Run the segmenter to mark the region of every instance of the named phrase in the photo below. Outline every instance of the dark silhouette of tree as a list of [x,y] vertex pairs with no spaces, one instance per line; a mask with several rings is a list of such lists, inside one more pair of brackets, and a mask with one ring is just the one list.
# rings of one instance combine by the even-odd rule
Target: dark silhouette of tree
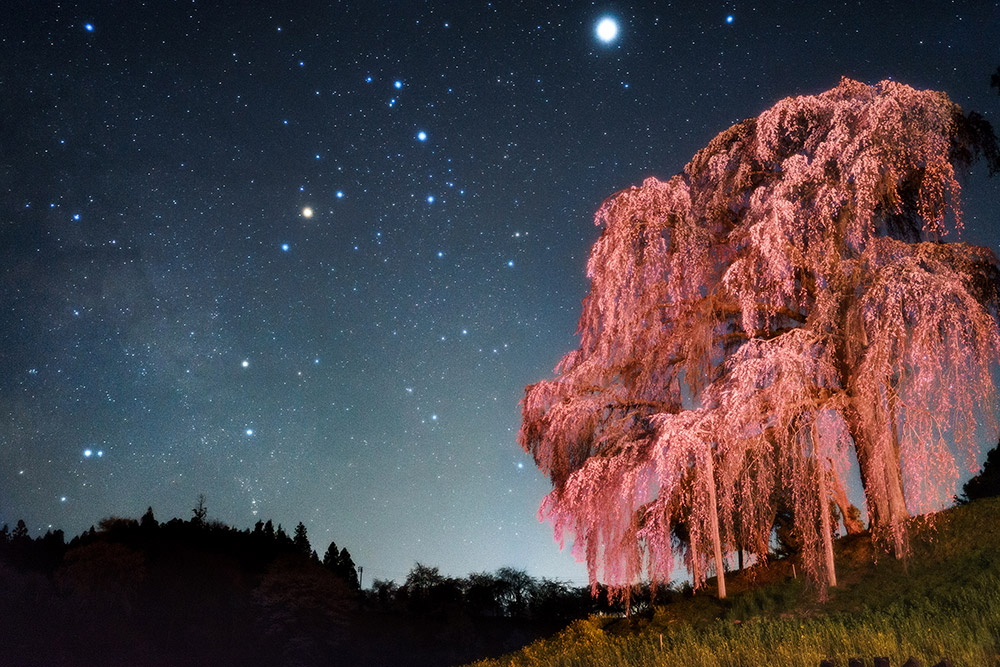
[[346,547],[341,550],[338,562],[338,566],[336,572],[348,585],[353,590],[360,590],[360,584],[358,574],[357,567]]
[[405,596],[406,603],[411,612],[438,614],[443,612],[461,599],[461,588],[456,580],[444,577],[437,567],[426,566],[418,562],[409,572],[404,584],[400,590],[400,595]]
[[509,617],[524,616],[534,595],[535,582],[525,571],[508,567],[503,567],[496,572],[496,589],[497,600],[504,615]]
[[325,553],[322,561],[323,565],[332,571],[336,572],[339,564],[340,552],[335,542],[331,541]]
[[289,537],[285,531],[280,523],[279,523],[275,532],[275,539],[280,546],[288,546],[293,544],[292,538]]
[[275,535],[274,527],[272,521],[272,520],[268,519],[263,528],[263,533],[265,538],[274,540]]
[[98,526],[100,532],[114,535],[115,537],[126,536],[134,533],[139,524],[135,519],[125,517],[113,516],[109,516],[99,521]]
[[1000,442],[998,445],[992,448],[988,453],[985,461],[980,471],[963,485],[963,493],[955,499],[960,504],[965,504],[977,499],[996,496],[1000,496]]
[[919,91],[892,81],[870,86],[846,79],[822,95],[789,98],[722,133],[667,182],[651,178],[606,200],[595,217],[606,228],[592,250],[587,269],[591,284],[579,323],[580,347],[561,359],[554,378],[526,387],[519,441],[554,485],[540,511],[553,522],[558,539],[571,532],[594,586],[602,579],[623,595],[637,579],[666,582],[681,557],[698,588],[714,569],[720,598],[725,596],[726,555],[740,549],[766,560],[778,492],[789,500],[808,576],[823,587],[836,584],[832,544],[835,518],[829,509],[853,457],[857,459],[874,536],[905,556],[909,514],[939,508],[959,466],[975,456],[977,420],[982,413],[995,433],[993,365],[1000,355],[997,260],[989,249],[940,241],[962,226],[958,170],[979,157],[997,157],[996,137],[981,117],[967,115],[943,93]]
[[443,582],[444,578],[440,573],[439,568],[427,566],[417,562],[407,575],[404,585],[405,585],[411,594],[428,592],[434,587]]
[[399,588],[395,581],[375,578],[372,583],[372,589],[379,604],[384,609],[388,609],[395,601],[398,589]]
[[198,525],[204,525],[207,515],[206,499],[204,494],[198,494],[196,505],[192,510],[193,517],[192,518],[192,522]]
[[500,601],[499,583],[497,577],[490,573],[471,573],[465,580],[464,592],[466,603],[472,613],[483,616],[501,616],[503,611]]
[[561,582],[544,578],[539,581],[533,583],[530,613],[531,618],[537,621],[548,622],[566,623],[575,618],[586,617],[590,612],[592,601],[589,591],[585,588],[572,588]]
[[153,530],[159,526],[154,516],[152,508],[148,506],[147,510],[140,519],[140,527],[146,530]]
[[305,525],[301,522],[299,522],[294,531],[293,542],[297,550],[305,556],[310,557],[312,549],[309,541]]
[[346,582],[351,589],[356,591],[360,589],[360,583],[358,577],[357,567],[347,549],[339,550],[335,542],[331,542],[324,555],[322,563],[328,569]]
[[11,536],[12,543],[24,543],[30,539],[29,532],[23,519],[19,519],[16,524]]

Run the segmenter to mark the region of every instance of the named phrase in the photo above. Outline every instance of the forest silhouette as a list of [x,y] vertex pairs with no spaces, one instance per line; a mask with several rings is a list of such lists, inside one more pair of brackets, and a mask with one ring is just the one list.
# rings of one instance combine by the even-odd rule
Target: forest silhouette
[[[270,520],[242,530],[208,519],[204,498],[200,496],[189,520],[157,521],[151,508],[140,518],[108,517],[67,542],[62,530],[50,530],[34,539],[24,521],[0,528],[0,623],[6,640],[0,651],[0,663],[22,665],[354,665],[358,664],[443,665],[458,664],[511,651],[594,612],[622,613],[622,606],[609,604],[606,590],[592,598],[589,587],[576,588],[559,581],[536,579],[513,567],[456,578],[442,575],[437,568],[417,563],[402,584],[378,579],[362,591],[356,565],[349,551],[331,542],[320,559],[302,522],[289,534]],[[633,611],[649,604],[649,595],[635,597]]]

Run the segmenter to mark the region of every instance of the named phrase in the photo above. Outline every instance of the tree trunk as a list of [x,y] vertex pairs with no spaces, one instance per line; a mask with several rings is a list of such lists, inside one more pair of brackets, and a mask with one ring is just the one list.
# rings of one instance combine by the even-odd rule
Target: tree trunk
[[896,387],[887,390],[888,416],[891,439],[890,455],[883,458],[886,469],[886,479],[889,485],[889,495],[894,543],[897,558],[901,558],[907,552],[906,535],[906,521],[911,517],[906,504],[902,475],[896,404],[897,404]]
[[[851,396],[847,407],[841,412],[854,443],[868,512],[869,524],[874,533],[888,530],[894,535],[896,558],[901,557],[904,552],[901,529],[905,531],[905,520],[909,518],[902,490],[902,473],[899,460],[898,439],[895,428],[895,393],[889,390],[887,398],[891,399],[888,418],[892,424],[892,443],[888,446],[878,446],[878,441],[874,440],[869,425],[865,424],[857,407],[858,396]],[[856,313],[852,314],[848,305],[853,301],[849,293],[844,292],[841,304],[841,328],[846,333],[849,347],[855,347],[853,357],[858,356],[869,343],[864,324]],[[842,347],[835,358],[840,376],[846,383],[853,373],[853,364],[848,363],[848,347]],[[842,216],[838,221],[838,241],[842,241],[842,229],[848,219]],[[893,452],[893,456],[888,456],[887,448]]]
[[705,456],[706,464],[706,475],[709,495],[710,513],[710,530],[713,543],[714,555],[718,586],[718,598],[723,600],[726,596],[724,565],[722,555],[715,482],[714,477],[714,467],[710,451]]
[[[909,517],[903,493],[902,474],[898,452],[898,442],[889,442],[880,447],[872,440],[857,410],[852,405],[843,415],[855,444],[862,484],[865,494],[870,526],[874,532],[889,531],[893,536],[895,556],[900,559],[906,552],[905,522]],[[896,440],[894,427],[890,440]]]
[[833,587],[837,586],[832,539],[832,529],[830,517],[830,501],[827,486],[827,473],[818,461],[817,470],[819,485],[819,503],[820,519],[828,581],[829,585]]
[[698,554],[693,543],[689,541],[689,556],[691,564],[691,569],[693,586],[696,590],[701,583],[700,568],[699,563]]

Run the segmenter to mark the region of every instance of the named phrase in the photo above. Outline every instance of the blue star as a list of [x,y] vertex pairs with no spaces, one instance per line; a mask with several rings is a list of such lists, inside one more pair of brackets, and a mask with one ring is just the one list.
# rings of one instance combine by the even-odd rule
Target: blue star
[[428,195],[426,201],[430,204],[434,203],[435,199],[433,195]]
[[402,83],[400,80],[396,80],[393,85],[394,85],[394,88],[399,89],[401,89],[403,84]]
[[423,131],[419,131],[417,134],[417,139],[422,142],[426,140],[427,138],[427,133]]
[[728,15],[726,18],[726,23],[728,24],[732,24],[734,20],[734,16],[732,15]]
[[87,23],[82,27],[88,32],[93,32],[94,30],[94,25],[91,23]]
[[289,251],[290,247],[288,243],[284,243],[281,245],[281,249],[286,252]]

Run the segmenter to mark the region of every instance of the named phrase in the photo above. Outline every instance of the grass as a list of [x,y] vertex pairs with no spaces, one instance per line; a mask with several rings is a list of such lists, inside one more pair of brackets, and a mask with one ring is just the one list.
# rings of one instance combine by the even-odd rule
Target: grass
[[946,657],[957,667],[1000,666],[1000,497],[960,506],[914,522],[910,556],[904,563],[873,547],[867,534],[840,539],[835,545],[839,587],[830,589],[826,601],[800,577],[792,577],[792,560],[779,561],[726,578],[731,597],[723,601],[712,598],[710,591],[654,607],[654,611],[642,618],[630,619],[592,617],[574,623],[553,637],[540,640],[509,656],[475,663],[476,667],[592,666],[605,665],[711,667],[757,667],[763,665],[817,667],[824,658],[845,666],[850,657],[861,657],[870,665],[874,656],[887,656],[894,667],[914,656],[928,667]]

